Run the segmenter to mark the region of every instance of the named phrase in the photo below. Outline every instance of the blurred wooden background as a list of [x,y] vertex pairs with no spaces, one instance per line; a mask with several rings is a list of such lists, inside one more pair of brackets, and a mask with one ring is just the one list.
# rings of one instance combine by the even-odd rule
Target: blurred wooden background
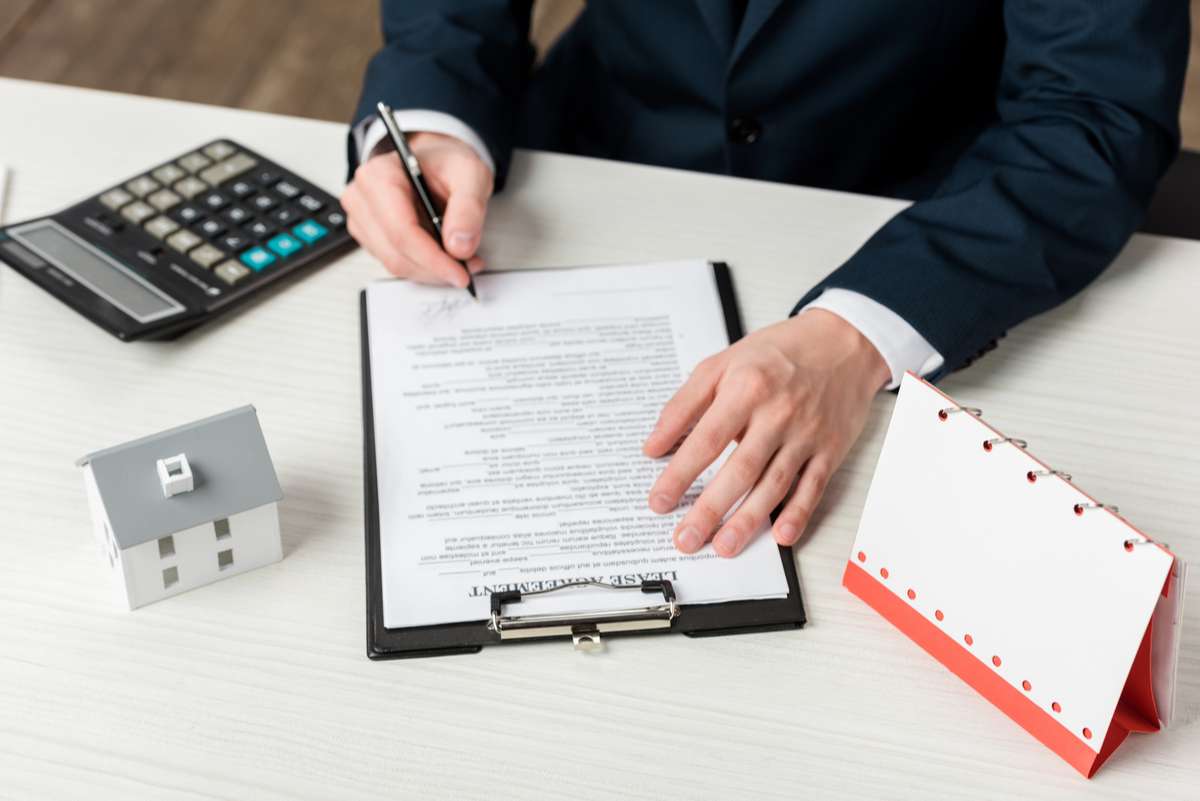
[[[0,0],[0,75],[344,121],[351,115],[366,61],[379,44],[378,0]],[[581,5],[581,0],[536,0],[533,38],[542,47],[568,23]],[[1200,150],[1200,42],[1194,40],[1182,119],[1185,146]],[[1191,0],[1193,13],[1200,10],[1200,0]]]

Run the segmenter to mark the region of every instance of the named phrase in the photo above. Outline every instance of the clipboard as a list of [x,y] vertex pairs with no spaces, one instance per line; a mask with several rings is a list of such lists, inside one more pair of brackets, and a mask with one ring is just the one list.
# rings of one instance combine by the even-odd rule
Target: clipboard
[[[778,546],[789,594],[782,598],[690,605],[676,604],[674,588],[669,581],[646,581],[640,585],[604,586],[628,592],[631,599],[630,608],[606,612],[527,616],[514,614],[523,594],[514,592],[492,594],[489,604],[481,600],[479,621],[388,629],[384,624],[379,515],[366,291],[360,292],[364,465],[364,495],[367,657],[376,660],[477,653],[486,645],[525,643],[539,640],[570,638],[578,650],[591,650],[600,646],[602,637],[674,632],[699,637],[803,628],[806,619],[791,547]],[[744,336],[728,264],[723,262],[711,262],[730,344]],[[654,603],[637,603],[648,596]]]

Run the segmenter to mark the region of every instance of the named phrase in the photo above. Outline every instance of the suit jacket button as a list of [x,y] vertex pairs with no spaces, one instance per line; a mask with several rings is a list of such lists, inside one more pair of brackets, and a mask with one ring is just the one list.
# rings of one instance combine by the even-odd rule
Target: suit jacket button
[[761,122],[753,117],[737,116],[730,120],[728,128],[729,141],[736,144],[752,144],[758,141],[763,133],[763,127]]

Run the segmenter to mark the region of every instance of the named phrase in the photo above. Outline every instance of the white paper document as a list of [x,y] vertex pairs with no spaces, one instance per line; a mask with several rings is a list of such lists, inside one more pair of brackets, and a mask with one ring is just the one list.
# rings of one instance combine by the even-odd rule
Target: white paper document
[[[478,304],[465,291],[392,280],[369,286],[366,298],[379,513],[384,621],[388,629],[480,620],[489,616],[491,591],[544,589],[584,578],[634,586],[644,579],[671,579],[682,605],[786,597],[788,590],[778,548],[765,529],[736,559],[722,559],[709,546],[690,556],[673,548],[672,531],[721,462],[702,475],[674,514],[658,516],[647,507],[648,490],[666,462],[642,457],[641,446],[661,408],[699,361],[729,344],[712,266],[704,261],[492,273],[477,276]],[[594,588],[574,588],[524,599],[514,613],[585,611],[646,606],[654,597]]]

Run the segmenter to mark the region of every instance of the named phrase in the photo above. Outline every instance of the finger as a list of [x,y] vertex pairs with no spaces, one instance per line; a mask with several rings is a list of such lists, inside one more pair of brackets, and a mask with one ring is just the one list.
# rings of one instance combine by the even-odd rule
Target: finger
[[406,192],[392,183],[386,175],[377,174],[361,186],[360,191],[369,209],[368,215],[381,234],[390,244],[392,249],[405,255],[416,267],[414,278],[465,287],[467,283],[467,275],[462,266],[446,254],[418,222],[411,192]]
[[709,540],[727,514],[758,482],[780,443],[777,430],[757,433],[753,420],[745,436],[713,479],[704,489],[678,526],[674,537],[677,548],[685,553],[693,553]]
[[717,372],[708,359],[699,364],[682,386],[664,406],[654,427],[643,445],[643,454],[655,458],[663,456],[672,449],[712,403],[717,382]]
[[831,467],[828,461],[820,455],[815,455],[805,464],[794,492],[778,515],[773,528],[773,535],[779,544],[789,546],[796,543],[806,528],[827,486],[831,471]]
[[461,263],[450,257],[422,227],[415,225],[397,227],[396,235],[403,241],[403,249],[406,256],[416,263],[429,280],[462,288],[468,285],[468,271]]
[[784,499],[796,480],[804,459],[803,452],[798,448],[781,448],[774,456],[751,491],[733,514],[717,533],[713,540],[714,550],[722,557],[732,557],[740,554],[769,521],[770,512]]
[[485,263],[483,259],[477,256],[476,256],[468,260],[467,264],[472,274],[477,274],[485,269]]
[[365,203],[359,193],[348,190],[341,197],[341,203],[347,214],[347,228],[352,237],[366,250],[382,263],[388,271],[399,277],[409,277],[414,265],[394,247],[365,210]]
[[693,430],[688,434],[655,483],[650,492],[650,508],[661,515],[674,509],[683,495],[701,473],[715,461],[745,426],[750,410],[739,402],[735,395],[729,394],[717,398],[704,414]]
[[475,255],[479,245],[490,193],[490,180],[487,176],[486,168],[475,159],[470,160],[455,160],[455,165],[446,176],[447,196],[443,224],[443,241],[448,252],[457,259],[468,259]]

